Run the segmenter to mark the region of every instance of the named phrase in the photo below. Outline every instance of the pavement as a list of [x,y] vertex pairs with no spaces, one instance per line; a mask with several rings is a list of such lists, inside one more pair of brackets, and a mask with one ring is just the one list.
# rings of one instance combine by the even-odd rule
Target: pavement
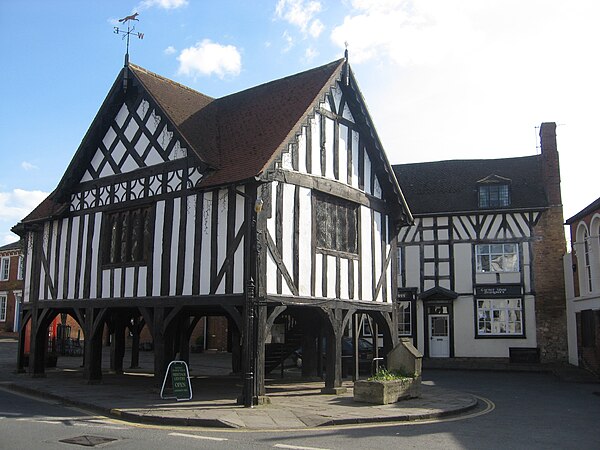
[[[424,371],[421,397],[386,405],[378,405],[355,402],[353,398],[352,381],[344,381],[345,393],[338,395],[323,394],[324,381],[307,381],[298,377],[298,370],[291,366],[285,370],[283,379],[276,370],[266,382],[266,391],[271,403],[248,408],[236,403],[242,389],[242,381],[239,375],[230,375],[230,353],[192,353],[190,360],[190,375],[194,397],[188,401],[163,400],[152,376],[152,352],[140,352],[140,369],[126,369],[122,375],[103,370],[102,384],[89,385],[83,380],[82,357],[59,356],[57,368],[47,368],[45,378],[34,378],[27,374],[15,374],[17,341],[9,339],[0,339],[0,387],[39,396],[125,420],[141,423],[263,430],[301,429],[333,425],[424,420],[464,414],[482,405],[476,396],[470,394],[443,388],[428,380]],[[107,348],[102,362],[108,364]]]

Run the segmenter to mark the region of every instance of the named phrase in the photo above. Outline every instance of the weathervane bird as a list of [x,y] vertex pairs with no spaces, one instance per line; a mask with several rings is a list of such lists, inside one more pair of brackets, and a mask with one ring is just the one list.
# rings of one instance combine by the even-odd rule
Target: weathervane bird
[[137,19],[137,17],[139,14],[137,12],[133,14],[125,17],[125,18],[117,20],[119,21],[117,22],[123,23],[127,21],[132,20],[139,21],[139,19]]

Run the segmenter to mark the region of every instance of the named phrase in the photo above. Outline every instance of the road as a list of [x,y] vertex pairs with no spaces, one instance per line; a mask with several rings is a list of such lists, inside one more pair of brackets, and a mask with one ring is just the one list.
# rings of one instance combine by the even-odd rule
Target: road
[[[464,417],[425,422],[326,428],[296,431],[258,432],[138,425],[102,417],[56,403],[36,399],[0,389],[0,449],[50,449],[81,448],[82,443],[94,444],[93,438],[103,438],[108,440],[95,446],[106,449],[159,449],[163,448],[250,449],[283,448],[294,449],[375,449],[395,448],[465,449],[600,449],[600,385],[567,383],[559,380],[550,374],[447,371],[429,371],[424,378],[428,381],[441,386],[473,393],[485,399],[481,408]],[[65,439],[79,439],[79,444],[67,443]]]

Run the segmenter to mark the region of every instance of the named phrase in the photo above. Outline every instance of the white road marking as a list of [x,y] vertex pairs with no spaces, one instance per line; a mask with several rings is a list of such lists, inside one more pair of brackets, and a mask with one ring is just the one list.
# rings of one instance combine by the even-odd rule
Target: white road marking
[[212,437],[181,433],[174,432],[168,434],[172,436],[187,437],[197,439],[207,440],[218,441],[226,441],[229,439],[225,438]]
[[329,450],[325,448],[308,447],[304,446],[298,446],[283,444],[275,444],[274,447],[279,448],[289,449],[302,450]]
[[19,413],[7,412],[0,411],[0,416],[20,416],[23,414]]

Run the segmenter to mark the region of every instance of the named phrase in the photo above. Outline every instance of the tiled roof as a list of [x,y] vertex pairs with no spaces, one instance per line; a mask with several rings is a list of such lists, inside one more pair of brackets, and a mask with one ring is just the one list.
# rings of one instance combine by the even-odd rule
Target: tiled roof
[[3,246],[0,246],[0,252],[15,250],[16,250],[20,249],[22,244],[21,241],[17,241]]
[[258,175],[269,166],[273,159],[295,133],[302,120],[318,98],[322,96],[338,75],[345,60],[341,59],[320,67],[254,87],[219,99],[213,99],[172,81],[149,72],[135,65],[129,67],[167,114],[200,159],[216,170],[202,182],[202,186],[211,186],[241,181]]
[[511,205],[505,209],[535,209],[549,206],[543,187],[540,155],[535,156],[480,160],[455,160],[395,165],[393,167],[401,189],[413,214],[419,215],[459,212],[478,211],[477,182],[491,175],[509,179],[511,192]]

